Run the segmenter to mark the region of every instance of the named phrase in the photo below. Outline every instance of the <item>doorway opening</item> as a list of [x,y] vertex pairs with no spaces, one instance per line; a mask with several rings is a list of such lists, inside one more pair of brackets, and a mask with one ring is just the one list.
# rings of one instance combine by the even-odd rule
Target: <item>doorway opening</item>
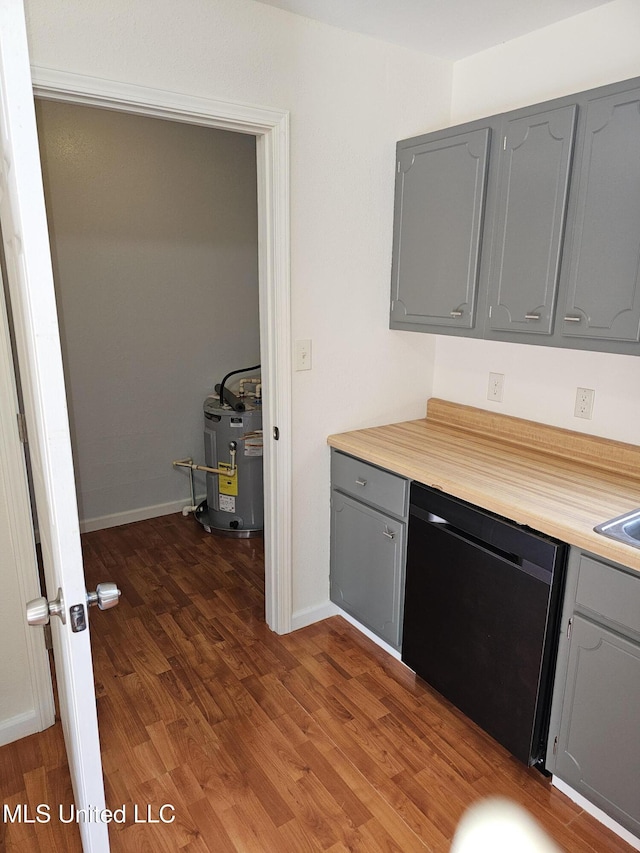
[[[203,466],[211,442],[203,442],[203,406],[225,374],[260,362],[256,154],[255,136],[82,105],[35,99],[72,440],[81,531],[85,532],[195,508],[206,496],[218,505],[218,485],[229,493],[216,522],[223,529],[262,527],[262,462],[259,436],[247,437],[248,430],[261,428],[260,404],[245,400],[246,413],[224,413],[229,447],[234,440],[239,475],[230,486],[200,471],[171,466],[171,460],[191,459]],[[247,381],[254,373],[242,374],[244,393],[256,393]],[[244,507],[253,503],[261,509],[250,517]],[[220,459],[227,460],[226,445],[220,444]],[[237,391],[232,377],[226,385]]]
[[291,540],[291,393],[290,388],[291,354],[289,271],[288,113],[198,98],[43,69],[33,68],[32,73],[35,95],[45,100],[63,101],[255,135],[258,194],[258,211],[260,338],[260,357],[264,389],[263,428],[266,436],[264,454],[265,513],[265,614],[268,627],[280,634],[291,630],[292,591]]

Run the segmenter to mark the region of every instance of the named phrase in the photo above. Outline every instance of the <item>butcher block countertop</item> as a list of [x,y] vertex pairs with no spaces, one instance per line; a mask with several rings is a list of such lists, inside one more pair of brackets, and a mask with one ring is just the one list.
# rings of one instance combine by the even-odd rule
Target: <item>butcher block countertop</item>
[[640,507],[640,447],[432,398],[428,401],[426,418],[332,435],[327,440],[331,447],[423,484],[430,486],[640,572],[640,550],[607,538],[592,531],[595,525]]

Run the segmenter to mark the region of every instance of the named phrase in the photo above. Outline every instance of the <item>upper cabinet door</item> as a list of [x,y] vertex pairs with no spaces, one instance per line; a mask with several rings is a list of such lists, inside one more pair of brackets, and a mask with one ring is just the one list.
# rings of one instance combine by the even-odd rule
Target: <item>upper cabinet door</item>
[[398,148],[391,297],[391,328],[417,328],[435,326],[434,332],[448,327],[470,331],[475,325],[480,245],[482,233],[490,128],[484,127],[477,130],[446,135],[421,143],[401,143]]
[[568,337],[603,339],[614,342],[638,342],[640,338],[640,88],[621,93],[593,98],[587,102],[580,170],[577,178],[575,215],[569,245],[566,311],[559,317],[561,334]]
[[560,269],[561,247],[566,215],[569,178],[577,108],[568,106],[504,120],[500,155],[489,283],[489,307],[488,329],[551,335],[553,327],[553,315]]

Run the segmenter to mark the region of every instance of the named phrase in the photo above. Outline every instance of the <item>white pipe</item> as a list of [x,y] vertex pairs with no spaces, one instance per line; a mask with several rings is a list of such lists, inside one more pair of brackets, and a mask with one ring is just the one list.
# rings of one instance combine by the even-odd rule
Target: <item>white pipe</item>
[[236,472],[236,452],[235,442],[232,442],[230,448],[230,458],[231,460],[229,469],[218,469],[200,465],[193,463],[192,457],[182,460],[174,460],[171,464],[175,467],[185,467],[189,469],[190,479],[191,505],[183,507],[182,514],[185,517],[192,512],[195,512],[198,508],[195,502],[195,492],[193,471],[197,470],[227,476],[234,476]]
[[188,468],[192,471],[196,470],[214,474],[218,474],[228,476],[233,476],[236,471],[236,466],[235,462],[236,456],[236,449],[231,447],[230,452],[231,461],[230,468],[226,469],[214,468],[206,466],[195,464],[191,458],[180,460],[176,460],[171,463],[175,467],[184,467]]
[[[185,517],[191,513],[196,511],[198,507],[195,503],[195,492],[193,470],[189,471],[190,486],[191,504],[182,508],[182,515]],[[191,460],[190,458],[185,460],[180,460],[173,463],[174,467],[178,465],[185,467],[190,467]]]
[[260,377],[255,377],[251,378],[244,378],[239,381],[239,396],[258,396],[257,391],[245,393],[244,388],[245,384],[251,384],[256,385],[256,389],[260,387],[261,379]]

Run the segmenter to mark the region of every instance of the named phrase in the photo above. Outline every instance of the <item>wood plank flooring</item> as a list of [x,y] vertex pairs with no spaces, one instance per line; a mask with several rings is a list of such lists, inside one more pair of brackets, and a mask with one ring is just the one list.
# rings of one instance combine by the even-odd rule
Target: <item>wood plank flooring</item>
[[[313,853],[447,851],[459,817],[472,802],[489,795],[504,795],[524,805],[568,853],[627,853],[632,849],[573,804],[537,772],[525,768],[439,696],[338,616],[280,638],[264,625],[264,580],[262,540],[226,540],[204,532],[193,519],[177,515],[87,534],[83,538],[88,589],[103,580],[115,580],[124,592],[118,608],[90,613],[99,719],[108,808],[126,808],[127,822],[110,826],[113,853],[174,853]],[[7,805],[49,803],[55,816],[61,803],[67,816],[72,797],[60,725],[0,750],[0,794]],[[0,849],[3,853],[80,852],[77,826],[53,820],[48,824],[0,823]],[[133,813],[158,820],[163,803],[175,808],[174,823],[134,823]]]

